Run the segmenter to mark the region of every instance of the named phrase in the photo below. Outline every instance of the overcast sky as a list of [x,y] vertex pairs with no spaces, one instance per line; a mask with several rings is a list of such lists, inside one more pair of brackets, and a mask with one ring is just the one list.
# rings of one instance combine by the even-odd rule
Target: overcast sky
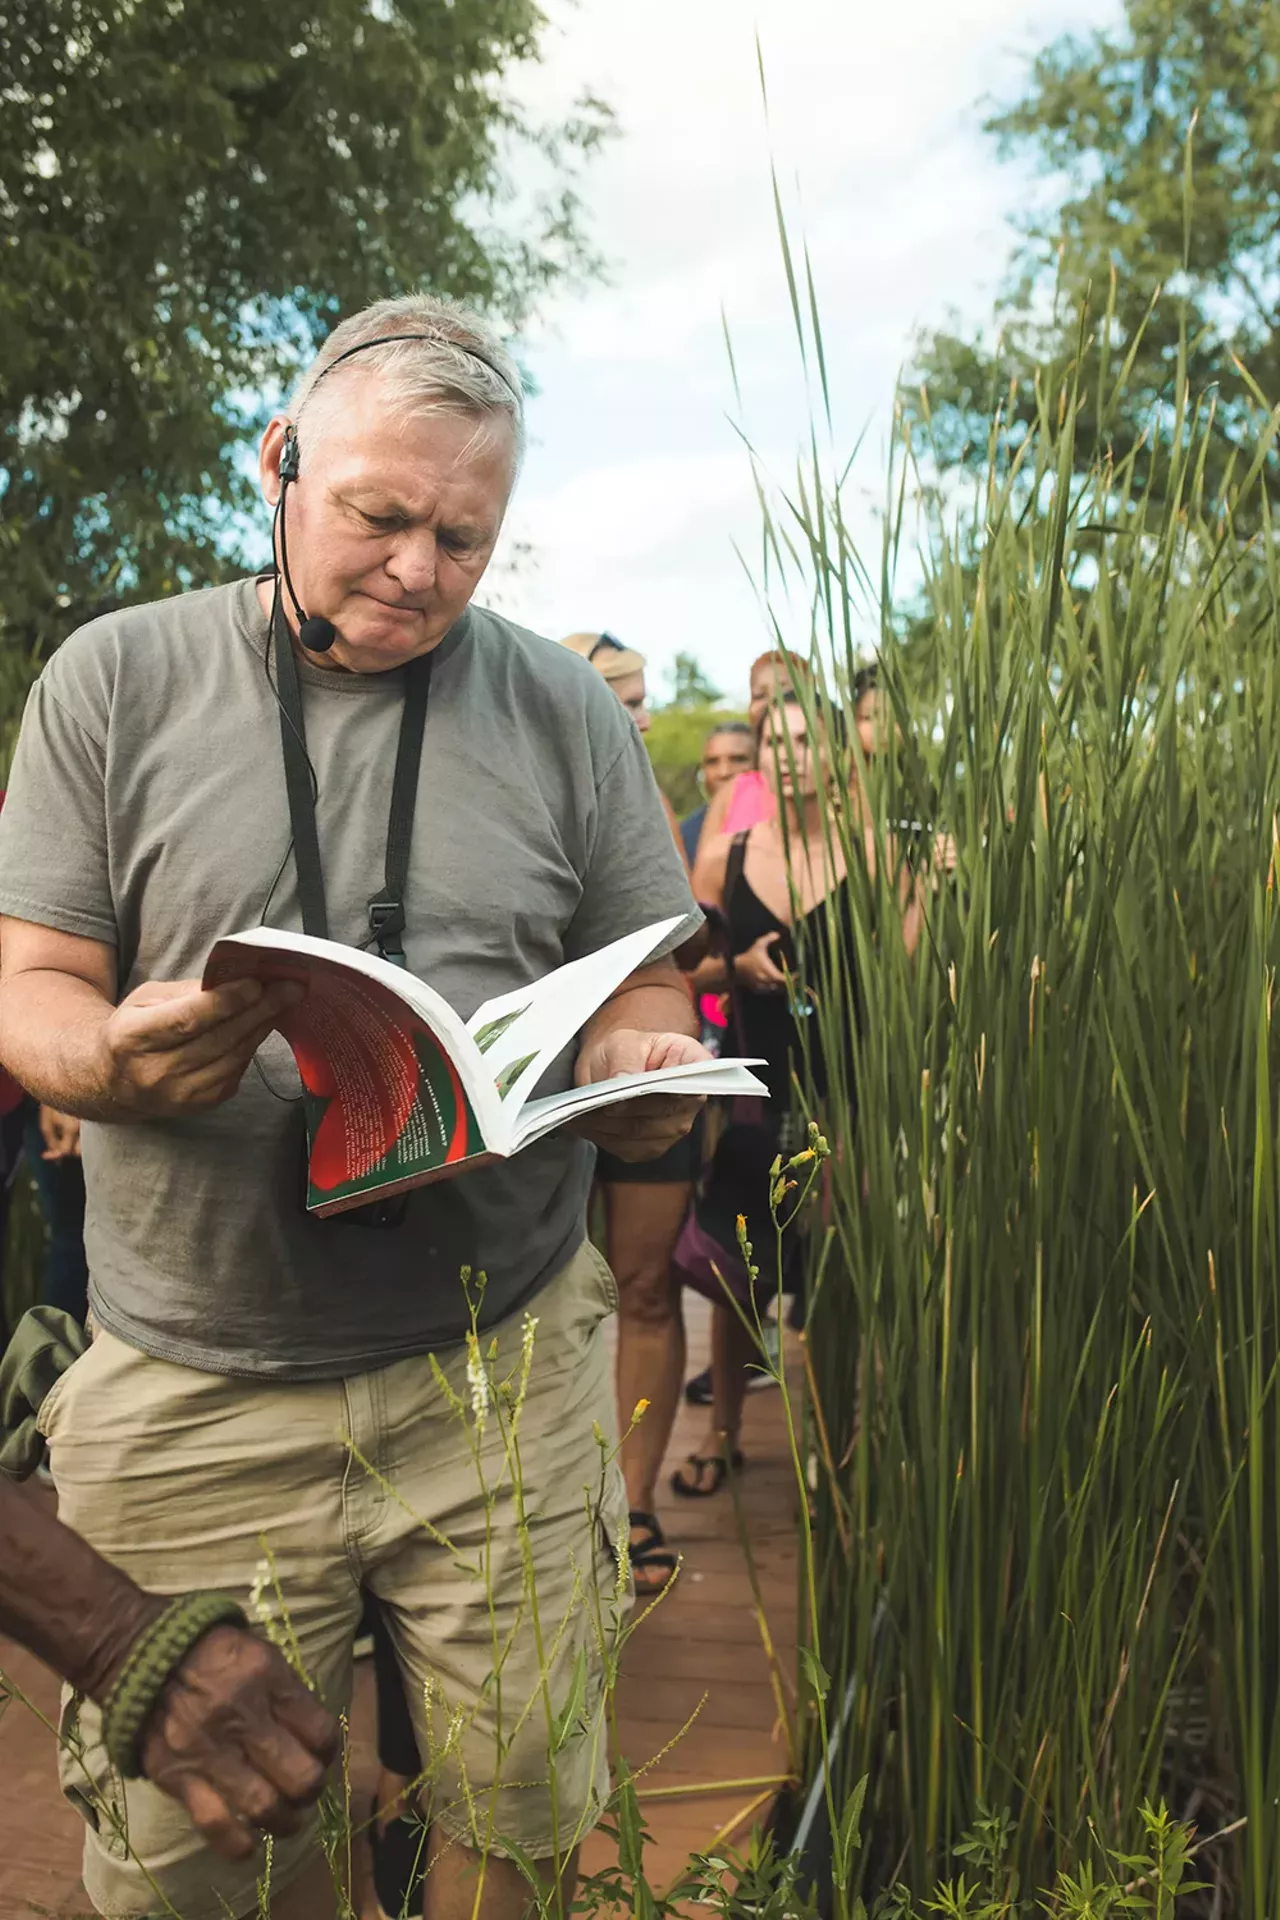
[[[512,616],[551,636],[602,625],[644,650],[659,672],[679,649],[696,652],[715,681],[736,698],[765,636],[762,615],[735,548],[755,549],[759,523],[747,458],[730,422],[735,407],[720,314],[733,334],[746,427],[772,467],[786,472],[807,422],[768,178],[770,150],[814,255],[841,442],[849,448],[868,429],[856,471],[868,547],[879,546],[871,506],[881,495],[892,387],[916,329],[957,312],[984,318],[1009,253],[1007,217],[1032,190],[1028,175],[1000,161],[979,127],[983,97],[1011,95],[1028,53],[1066,29],[1081,33],[1118,15],[1118,0],[653,0],[548,0],[547,58],[521,89],[540,111],[555,112],[588,85],[615,108],[620,132],[588,170],[583,188],[591,237],[609,261],[609,281],[558,297],[524,341],[523,355],[541,390],[530,406],[531,447],[506,539],[532,544],[534,560],[513,579],[499,568],[490,597]],[[770,97],[766,129],[755,55],[758,29]]]

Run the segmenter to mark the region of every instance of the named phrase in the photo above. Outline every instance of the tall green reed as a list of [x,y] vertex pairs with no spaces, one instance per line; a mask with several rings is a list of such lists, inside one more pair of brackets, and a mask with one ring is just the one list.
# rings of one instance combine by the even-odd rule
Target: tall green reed
[[[1038,422],[1011,454],[995,422],[987,478],[962,510],[932,526],[922,609],[904,620],[892,585],[921,454],[904,429],[891,476],[878,592],[847,528],[841,466],[829,455],[820,325],[810,275],[787,257],[797,319],[823,423],[791,485],[761,488],[768,570],[809,590],[814,724],[850,687],[873,598],[888,739],[871,764],[832,735],[828,857],[850,874],[851,931],[828,915],[825,945],[802,956],[829,1090],[808,1105],[834,1147],[825,1227],[811,1236],[809,1323],[820,1597],[814,1631],[836,1695],[857,1684],[834,1791],[839,1800],[866,1774],[864,1877],[929,1887],[983,1810],[1009,1810],[1009,1898],[1052,1884],[1094,1834],[1121,1845],[1139,1806],[1163,1793],[1202,1827],[1236,1827],[1201,1859],[1257,1920],[1280,1911],[1280,1429],[1275,1396],[1280,1267],[1274,1006],[1280,755],[1276,637],[1280,587],[1263,466],[1277,421],[1213,499],[1202,482],[1214,413],[1177,377],[1160,472],[1140,488],[1131,464],[1079,458],[1077,374],[1042,392]],[[934,871],[934,835],[954,836],[955,875]],[[914,954],[902,935],[904,900],[924,914]],[[1251,546],[1234,529],[1252,512],[1265,530]],[[1126,376],[1102,361],[1105,404]],[[1193,1720],[1208,1722],[1212,1751],[1192,1746]]]

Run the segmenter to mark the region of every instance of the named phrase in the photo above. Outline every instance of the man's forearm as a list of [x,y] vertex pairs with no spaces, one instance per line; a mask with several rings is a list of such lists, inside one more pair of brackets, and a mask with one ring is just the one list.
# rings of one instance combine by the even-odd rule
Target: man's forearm
[[100,1701],[108,1690],[124,1656],[145,1625],[158,1615],[165,1603],[141,1589],[44,1508],[35,1497],[0,1475],[0,1629],[39,1657],[74,1686]]
[[624,985],[599,1008],[583,1030],[581,1048],[584,1053],[612,1033],[625,1029],[647,1032],[670,1032],[697,1038],[698,1022],[689,992],[680,975],[671,967],[670,978],[651,979]]
[[86,981],[58,971],[32,970],[15,974],[0,982],[0,1061],[20,1084],[43,1104],[87,1120],[122,1118],[106,1089],[107,1069],[102,1043],[103,1030],[113,1008],[101,991]]

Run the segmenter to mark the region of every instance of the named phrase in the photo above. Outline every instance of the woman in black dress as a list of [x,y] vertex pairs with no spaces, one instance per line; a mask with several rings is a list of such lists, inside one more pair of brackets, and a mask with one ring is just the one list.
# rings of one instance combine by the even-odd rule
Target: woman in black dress
[[[766,1063],[759,1071],[771,1093],[758,1122],[730,1124],[718,1147],[705,1198],[723,1219],[716,1237],[732,1233],[735,1214],[746,1216],[766,1301],[779,1279],[767,1269],[773,1234],[767,1207],[768,1169],[775,1155],[803,1144],[790,1133],[793,1071],[809,1081],[820,1098],[826,1088],[811,994],[800,987],[801,978],[822,978],[822,957],[837,947],[848,957],[853,951],[842,847],[823,821],[833,772],[830,740],[812,741],[805,713],[794,694],[784,694],[758,723],[758,765],[779,796],[779,811],[740,834],[719,836],[701,850],[694,875],[695,897],[720,909],[728,926],[736,1023],[733,1047]],[[730,1467],[741,1464],[738,1439],[749,1368],[761,1358],[753,1337],[731,1306],[713,1308],[711,1417],[707,1440],[673,1474],[673,1489],[690,1498],[718,1492]],[[730,985],[724,960],[710,959],[699,968],[696,985],[710,991]],[[867,858],[874,859],[874,843],[867,827]],[[873,745],[869,725],[863,746]]]

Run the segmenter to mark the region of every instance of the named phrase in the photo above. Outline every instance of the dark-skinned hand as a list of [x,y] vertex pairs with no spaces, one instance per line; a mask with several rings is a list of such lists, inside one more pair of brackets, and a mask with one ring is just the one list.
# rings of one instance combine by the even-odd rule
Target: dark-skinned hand
[[298,1831],[305,1809],[318,1798],[338,1749],[339,1729],[333,1717],[294,1673],[278,1650],[242,1628],[223,1624],[202,1635],[172,1675],[144,1730],[140,1753],[146,1777],[183,1805],[195,1826],[214,1849],[232,1859],[248,1858],[259,1844],[262,1831],[282,1836]]

